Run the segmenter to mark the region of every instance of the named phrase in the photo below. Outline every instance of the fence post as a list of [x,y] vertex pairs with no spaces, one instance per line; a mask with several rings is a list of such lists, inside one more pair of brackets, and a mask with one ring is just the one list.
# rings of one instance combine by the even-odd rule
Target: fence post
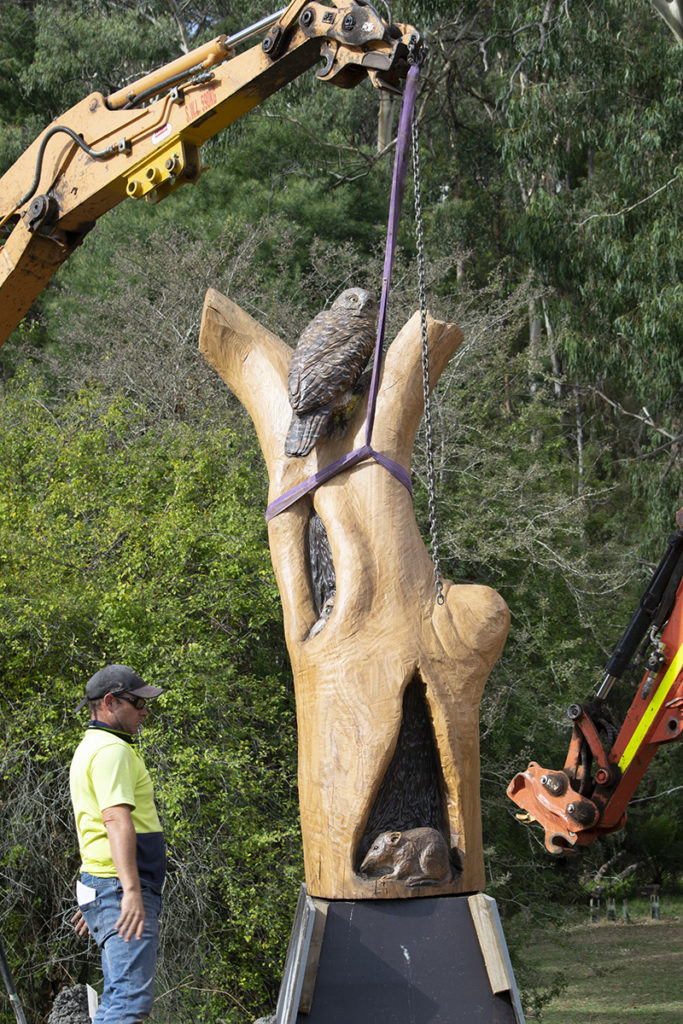
[[654,920],[660,920],[660,911],[659,896],[658,892],[653,892],[650,896],[650,902],[651,918]]

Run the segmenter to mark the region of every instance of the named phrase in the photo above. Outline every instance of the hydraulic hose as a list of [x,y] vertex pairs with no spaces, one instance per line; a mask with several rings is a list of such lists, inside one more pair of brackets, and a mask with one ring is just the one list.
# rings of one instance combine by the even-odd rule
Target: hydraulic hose
[[0,228],[4,225],[10,217],[30,199],[31,199],[37,190],[40,179],[45,151],[48,142],[57,133],[65,133],[91,158],[102,159],[107,157],[117,150],[117,146],[113,144],[101,150],[96,150],[90,147],[77,133],[67,126],[57,125],[49,129],[43,137],[36,160],[36,171],[30,187],[24,196],[16,203],[14,207],[0,222]]

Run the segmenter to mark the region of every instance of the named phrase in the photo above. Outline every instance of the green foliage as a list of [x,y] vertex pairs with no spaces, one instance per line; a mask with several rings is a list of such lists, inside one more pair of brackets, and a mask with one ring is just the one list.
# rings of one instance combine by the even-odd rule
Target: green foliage
[[25,78],[27,88],[50,100],[54,117],[83,98],[84,93],[100,92],[105,96],[138,77],[141,70],[163,64],[175,56],[172,18],[163,15],[150,20],[141,6],[121,11],[117,17],[105,17],[103,11],[89,5],[55,5],[45,2],[36,8],[36,39],[34,60]]
[[[19,931],[24,943],[20,982],[36,1011],[44,1006],[48,987],[83,974],[83,954],[76,952],[65,925],[77,863],[64,773],[81,725],[71,713],[91,672],[106,662],[132,663],[145,678],[161,681],[165,689],[142,744],[153,772],[171,860],[160,984],[163,1011],[190,1021],[212,997],[194,990],[228,987],[240,1021],[274,998],[300,872],[296,800],[293,708],[276,593],[265,542],[263,473],[242,439],[220,424],[152,424],[142,407],[122,397],[108,397],[93,386],[56,405],[41,384],[22,373],[7,390],[0,410],[2,461],[0,625],[2,678],[22,682],[3,689],[3,796],[8,824],[0,856],[12,885],[14,911],[3,922],[4,937],[16,952]],[[53,871],[39,913],[22,896],[22,885],[36,862],[43,877]],[[183,936],[197,934],[195,957],[185,956]],[[22,923],[26,914],[37,922],[30,935]]]

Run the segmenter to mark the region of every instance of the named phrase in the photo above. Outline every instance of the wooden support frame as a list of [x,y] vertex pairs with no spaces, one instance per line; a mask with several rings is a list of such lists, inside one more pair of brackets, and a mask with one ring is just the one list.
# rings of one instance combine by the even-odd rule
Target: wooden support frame
[[[479,787],[478,709],[485,682],[506,640],[510,614],[502,598],[488,586],[444,584],[444,604],[436,603],[432,562],[420,536],[408,489],[372,459],[344,471],[269,522],[270,551],[283,606],[285,634],[294,678],[299,735],[299,786],[306,883],[309,896],[336,899],[414,896],[476,891],[484,886]],[[439,766],[445,837],[461,868],[446,882],[411,885],[399,870],[374,879],[360,876],[358,852],[374,803],[399,741],[406,688],[416,679],[422,684]],[[321,441],[305,459],[286,458],[283,447],[291,413],[287,395],[287,372],[292,350],[226,297],[210,289],[205,298],[199,348],[251,415],[270,475],[270,502],[326,465],[363,444],[366,403],[359,404],[344,437]],[[388,348],[383,366],[372,442],[374,448],[408,469],[423,408],[419,314],[415,314]],[[336,573],[336,599],[331,618],[316,636],[308,636],[317,618],[306,554],[306,530],[313,507],[326,527]],[[463,338],[456,325],[427,319],[432,388]]]

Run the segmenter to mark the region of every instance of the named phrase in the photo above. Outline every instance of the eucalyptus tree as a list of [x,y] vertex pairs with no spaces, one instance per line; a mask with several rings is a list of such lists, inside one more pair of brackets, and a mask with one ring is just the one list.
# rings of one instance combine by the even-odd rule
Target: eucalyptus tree
[[[681,391],[680,70],[683,52],[649,3],[633,2],[596,5],[570,2],[434,5],[421,111],[427,248],[430,254],[448,249],[458,256],[437,288],[437,301],[457,311],[467,339],[436,399],[436,443],[443,556],[450,575],[494,583],[513,609],[510,639],[482,704],[484,802],[490,845],[491,881],[505,895],[523,901],[525,845],[505,806],[504,789],[514,762],[523,768],[527,757],[561,766],[569,739],[565,707],[590,693],[657,559],[681,499]],[[544,867],[543,885],[577,869]]]

